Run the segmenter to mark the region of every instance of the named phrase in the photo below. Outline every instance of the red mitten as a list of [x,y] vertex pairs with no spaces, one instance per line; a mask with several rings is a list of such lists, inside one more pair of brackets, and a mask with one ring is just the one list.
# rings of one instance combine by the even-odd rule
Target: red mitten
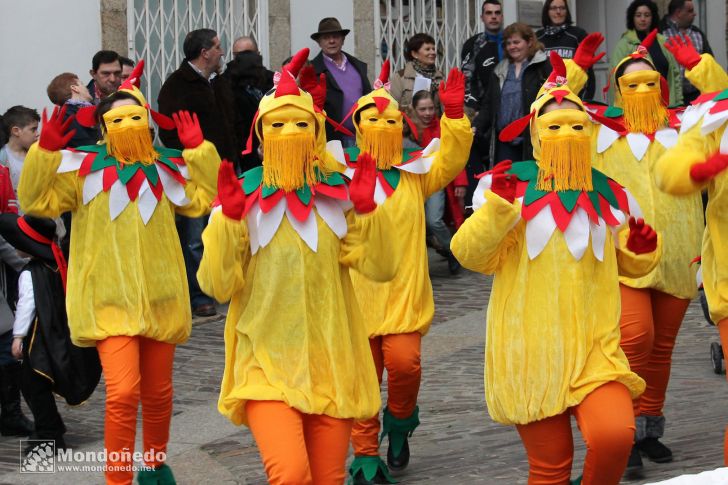
[[728,156],[717,152],[704,162],[692,165],[690,169],[690,177],[696,182],[703,183],[715,177],[728,167]]
[[353,177],[349,185],[349,191],[350,199],[354,206],[357,213],[364,214],[372,212],[376,209],[376,204],[374,200],[374,196],[377,172],[376,162],[369,153],[364,152],[358,156],[356,163],[357,167]]
[[440,101],[444,108],[445,114],[449,119],[459,119],[463,117],[464,113],[465,83],[465,78],[462,72],[456,68],[452,68],[448,75],[447,80],[440,83],[439,90],[439,95]]
[[683,37],[681,34],[668,39],[664,45],[667,49],[675,58],[679,64],[689,70],[693,68],[701,61],[701,57],[695,48],[689,36]]
[[630,230],[626,246],[631,251],[636,254],[643,254],[653,252],[657,247],[657,233],[653,228],[644,222],[644,219],[640,218],[635,220],[634,216],[629,218],[629,226]]
[[510,203],[514,202],[516,193],[517,179],[515,175],[503,173],[497,173],[492,176],[492,181],[490,190],[494,193]]
[[318,108],[323,110],[326,99],[327,87],[325,74],[321,73],[319,77],[316,76],[314,67],[311,64],[302,68],[299,77],[301,88],[310,93],[313,99],[314,103]]
[[232,163],[224,159],[221,163],[218,174],[218,195],[221,205],[223,214],[229,218],[237,221],[241,220],[245,205],[246,200],[246,196],[236,175]]
[[585,71],[589,69],[603,57],[606,55],[606,51],[596,56],[596,51],[604,40],[604,36],[600,32],[595,32],[588,35],[581,41],[576,50],[573,59],[574,63],[578,65]]
[[188,111],[182,110],[172,115],[178,134],[181,144],[187,149],[193,149],[198,147],[204,140],[203,134],[196,113],[192,113],[192,116]]
[[46,109],[43,110],[42,119],[42,129],[38,143],[40,147],[48,151],[57,151],[65,148],[70,140],[74,135],[76,131],[75,129],[68,131],[74,117],[71,116],[63,122],[66,111],[66,106],[61,107],[55,106],[49,120],[47,117],[47,113]]

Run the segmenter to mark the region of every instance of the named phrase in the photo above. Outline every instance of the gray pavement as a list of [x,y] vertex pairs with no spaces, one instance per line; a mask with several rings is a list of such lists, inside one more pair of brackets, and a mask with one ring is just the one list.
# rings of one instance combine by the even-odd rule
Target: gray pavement
[[[489,278],[464,271],[458,277],[449,277],[445,263],[434,253],[431,258],[433,284],[437,307],[434,325],[423,343],[423,380],[419,399],[421,424],[410,441],[412,460],[406,474],[400,477],[402,484],[525,484],[527,476],[526,457],[515,429],[496,424],[488,418],[483,392],[484,311],[490,287]],[[168,461],[180,484],[266,484],[265,475],[251,435],[246,428],[237,428],[216,412],[216,403],[223,362],[223,323],[219,317],[196,321],[190,341],[178,348],[175,363],[175,401]],[[664,441],[674,450],[675,462],[659,465],[647,461],[641,475],[624,477],[623,484],[641,484],[662,480],[686,473],[695,473],[723,466],[723,430],[728,421],[728,408],[724,405],[728,392],[725,377],[714,374],[709,362],[709,343],[717,338],[717,331],[705,322],[695,301],[690,307],[678,339],[666,408],[668,427]],[[67,442],[76,451],[97,451],[103,448],[103,384],[83,406],[72,408],[60,405],[68,429]],[[101,472],[58,472],[46,475],[18,473],[18,438],[0,437],[0,484],[81,484],[104,483]],[[578,430],[574,427],[576,454],[573,476],[577,476],[582,465],[584,450]]]

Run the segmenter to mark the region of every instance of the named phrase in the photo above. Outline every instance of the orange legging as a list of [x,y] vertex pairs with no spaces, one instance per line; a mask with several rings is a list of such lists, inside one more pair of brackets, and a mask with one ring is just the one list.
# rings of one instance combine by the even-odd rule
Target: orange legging
[[662,412],[671,369],[671,359],[675,341],[690,300],[677,298],[668,294],[652,289],[636,289],[620,284],[622,309],[620,325],[621,335],[621,347],[626,355],[632,370],[646,381],[646,390],[642,396],[634,400],[633,405],[635,415],[662,416]]
[[274,485],[343,485],[346,475],[345,464],[353,419],[339,419],[324,415],[305,414],[279,401],[247,401],[245,407],[250,429],[255,439],[263,461],[269,484]]
[[[370,338],[370,345],[379,381],[381,385],[384,370],[386,367],[388,378],[388,396],[387,407],[394,418],[405,419],[412,415],[416,406],[421,378],[421,333],[416,332],[404,334],[394,334]],[[352,440],[355,456],[378,456],[379,442],[378,435],[380,427],[379,417],[377,415],[369,419],[355,422],[352,431]]]
[[634,439],[635,424],[631,406],[630,392],[622,383],[611,382],[601,386],[592,392],[579,404],[559,415],[517,427],[527,453],[530,467],[528,485],[569,485],[573,458],[573,439],[571,430],[570,415],[574,415],[585,442],[587,450],[583,472],[582,485],[607,485],[618,484],[625,469]]
[[[144,464],[154,467],[161,465],[159,452],[166,453],[172,410],[172,374],[175,345],[141,337],[115,336],[97,342],[96,346],[100,357],[106,384],[105,447],[108,453],[125,449],[134,452],[135,436],[138,408],[140,400],[142,405],[143,445],[145,455],[154,458]],[[123,454],[117,461],[107,460],[108,469],[105,474],[107,484],[131,484],[133,479],[132,464]]]
[[[728,318],[722,320],[718,323],[718,327],[724,358],[728,363]],[[728,465],[728,425],[725,430],[724,441],[724,462],[727,467]]]

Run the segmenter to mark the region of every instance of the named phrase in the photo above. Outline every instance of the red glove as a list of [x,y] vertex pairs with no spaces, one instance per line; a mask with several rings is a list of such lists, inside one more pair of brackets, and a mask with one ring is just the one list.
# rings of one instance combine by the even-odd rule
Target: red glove
[[370,213],[376,209],[376,204],[374,200],[374,196],[377,172],[376,162],[369,153],[364,152],[359,155],[356,162],[357,166],[353,177],[349,185],[349,191],[350,199],[354,206],[357,213],[362,214]]
[[516,175],[501,173],[497,173],[492,176],[492,182],[490,190],[494,193],[510,203],[514,202],[516,193],[517,179]]
[[70,140],[76,132],[75,129],[68,131],[68,130],[75,116],[71,116],[63,122],[66,111],[66,106],[61,107],[55,106],[49,120],[47,117],[47,113],[46,109],[43,110],[42,119],[42,129],[38,143],[40,147],[48,151],[57,151],[65,148]]
[[689,70],[694,68],[701,60],[701,57],[695,48],[689,36],[683,37],[681,34],[668,39],[664,45],[667,49],[674,57],[679,64]]
[[634,216],[629,218],[629,224],[630,230],[626,246],[631,251],[636,254],[641,254],[653,252],[657,247],[657,234],[653,228],[644,222],[642,218],[635,220]]
[[232,163],[224,159],[221,163],[218,174],[218,195],[221,205],[223,214],[229,218],[237,221],[241,220],[245,205],[246,197],[239,180],[236,175]]
[[581,41],[576,50],[573,59],[573,61],[585,71],[589,69],[606,55],[606,51],[596,56],[596,51],[604,40],[604,36],[600,32],[595,32],[588,35]]
[[192,116],[188,111],[182,110],[177,113],[173,113],[172,115],[178,134],[181,144],[187,149],[193,149],[198,147],[204,140],[203,134],[196,113],[192,113]]
[[447,80],[440,83],[439,90],[439,95],[440,101],[444,108],[445,114],[449,119],[459,119],[463,117],[464,113],[465,83],[465,78],[462,72],[456,68],[452,68],[448,75]]
[[721,154],[720,152],[717,152],[704,162],[692,165],[690,169],[690,176],[695,182],[702,183],[707,181],[715,177],[728,167],[728,155]]
[[299,77],[301,88],[310,93],[313,99],[314,103],[319,109],[323,110],[326,99],[327,87],[325,74],[323,73],[317,78],[314,67],[309,65],[301,69]]

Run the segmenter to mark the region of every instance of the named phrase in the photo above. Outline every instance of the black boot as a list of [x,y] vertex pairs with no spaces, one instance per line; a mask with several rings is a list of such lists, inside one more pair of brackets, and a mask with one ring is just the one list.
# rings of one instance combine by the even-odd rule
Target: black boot
[[459,273],[461,268],[461,264],[459,262],[452,253],[448,251],[448,257],[447,255],[448,263],[448,268],[451,275],[455,275]]
[[637,445],[633,445],[628,461],[626,469],[631,471],[643,469],[643,463],[641,458],[639,449],[638,449]]
[[394,448],[391,444],[388,448],[387,455],[387,464],[389,468],[392,472],[399,472],[405,469],[408,465],[410,457],[410,452],[407,438],[404,438],[404,442],[402,446],[401,450],[398,456],[394,456]]
[[408,442],[408,438],[419,424],[418,413],[419,409],[416,405],[413,412],[409,417],[402,419],[396,418],[390,413],[388,408],[385,408],[383,415],[382,438],[387,435],[389,439],[389,445],[387,453],[387,464],[391,472],[401,472],[407,467],[410,459],[410,452]]
[[21,368],[21,364],[18,362],[0,367],[0,434],[4,436],[29,436],[33,431],[34,427],[32,422],[24,416],[21,408],[19,383]]
[[655,463],[664,463],[671,462],[673,458],[672,451],[658,440],[664,435],[665,420],[664,416],[643,416],[646,420],[646,427],[645,438],[637,442],[636,445],[642,454]]

